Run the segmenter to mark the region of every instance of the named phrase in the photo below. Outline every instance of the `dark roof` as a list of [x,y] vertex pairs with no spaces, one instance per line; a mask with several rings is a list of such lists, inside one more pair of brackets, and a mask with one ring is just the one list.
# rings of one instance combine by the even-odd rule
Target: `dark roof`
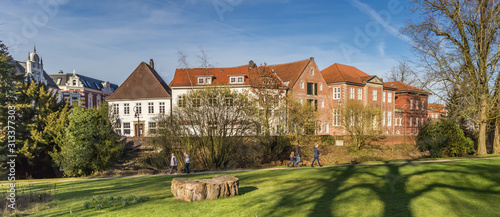
[[384,83],[384,87],[386,87],[397,88],[396,93],[409,92],[423,94],[430,95],[431,93],[427,91],[420,89],[405,83],[398,81],[394,81],[392,82],[388,82]]
[[141,62],[139,65],[111,96],[107,98],[108,101],[113,100],[123,100],[155,98],[171,98],[171,89],[164,81],[154,69],[144,62]]
[[[47,71],[43,70],[43,74],[44,78],[47,82],[48,87],[55,89],[59,89],[58,85],[56,85],[56,84],[46,72]],[[26,73],[26,62],[14,61],[13,60],[14,67],[21,72]]]
[[[91,78],[80,74],[76,74],[84,85],[84,87],[85,87],[101,91],[103,87],[102,82],[105,82],[104,81],[97,79]],[[66,83],[73,74],[74,73],[56,73],[54,74],[49,74],[50,78],[53,80],[54,84],[61,86],[65,86],[67,84]],[[118,85],[111,83],[110,84],[111,90],[114,91],[118,88]]]

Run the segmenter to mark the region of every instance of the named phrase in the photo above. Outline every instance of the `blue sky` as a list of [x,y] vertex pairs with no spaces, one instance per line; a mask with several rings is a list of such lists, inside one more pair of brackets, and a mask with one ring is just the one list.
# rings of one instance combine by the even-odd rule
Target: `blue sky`
[[218,67],[227,67],[247,64],[250,59],[258,63],[277,64],[296,61],[313,57],[321,70],[334,63],[352,65],[372,75],[385,76],[402,56],[411,56],[411,41],[397,32],[411,16],[407,11],[408,0],[328,0],[320,1],[280,0],[168,0],[123,1],[91,0],[86,1],[66,0],[2,0],[0,4],[0,38],[10,49],[10,53],[15,59],[24,61],[35,43],[38,54],[42,56],[47,73],[56,73],[59,69],[70,73],[74,68],[77,73],[121,84],[142,61],[154,60],[156,69],[168,84],[172,80],[175,69],[179,67],[177,50],[186,52],[191,67],[199,67],[200,63],[196,57],[201,46],[208,55],[210,63]]

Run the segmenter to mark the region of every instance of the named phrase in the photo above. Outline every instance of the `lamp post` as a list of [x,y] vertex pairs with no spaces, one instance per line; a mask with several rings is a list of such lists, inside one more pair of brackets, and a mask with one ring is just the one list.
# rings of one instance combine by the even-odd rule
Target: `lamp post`
[[140,110],[139,112],[140,109],[141,108],[136,105],[133,109],[135,114],[134,117],[137,117],[138,121],[137,122],[137,136],[140,137],[141,132],[140,119],[139,121],[140,113],[139,114]]

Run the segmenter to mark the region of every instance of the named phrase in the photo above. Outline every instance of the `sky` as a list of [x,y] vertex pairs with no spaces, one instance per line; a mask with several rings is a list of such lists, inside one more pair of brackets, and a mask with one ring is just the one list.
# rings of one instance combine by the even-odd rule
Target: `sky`
[[413,16],[407,11],[408,0],[235,0],[124,0],[120,1],[102,0],[1,0],[0,5],[0,40],[9,47],[10,54],[18,61],[25,61],[35,45],[37,52],[43,59],[45,71],[50,74],[62,70],[68,73],[72,72],[107,81],[120,85],[142,61],[149,63],[150,58],[154,60],[156,70],[167,83],[171,82],[176,68],[180,68],[178,50],[187,54],[189,67],[200,67],[200,48],[204,49],[210,64],[219,67],[245,66],[251,59],[258,64],[279,64],[302,60],[314,57],[319,68],[323,69],[335,63],[354,66],[368,74],[386,78],[390,70],[404,57],[411,57],[411,40],[400,34],[400,28]]

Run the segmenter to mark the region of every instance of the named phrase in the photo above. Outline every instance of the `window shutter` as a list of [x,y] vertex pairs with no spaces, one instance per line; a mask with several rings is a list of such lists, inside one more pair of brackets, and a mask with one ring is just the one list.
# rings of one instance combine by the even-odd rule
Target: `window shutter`
[[317,83],[314,83],[314,95],[318,95],[317,92],[318,87]]

